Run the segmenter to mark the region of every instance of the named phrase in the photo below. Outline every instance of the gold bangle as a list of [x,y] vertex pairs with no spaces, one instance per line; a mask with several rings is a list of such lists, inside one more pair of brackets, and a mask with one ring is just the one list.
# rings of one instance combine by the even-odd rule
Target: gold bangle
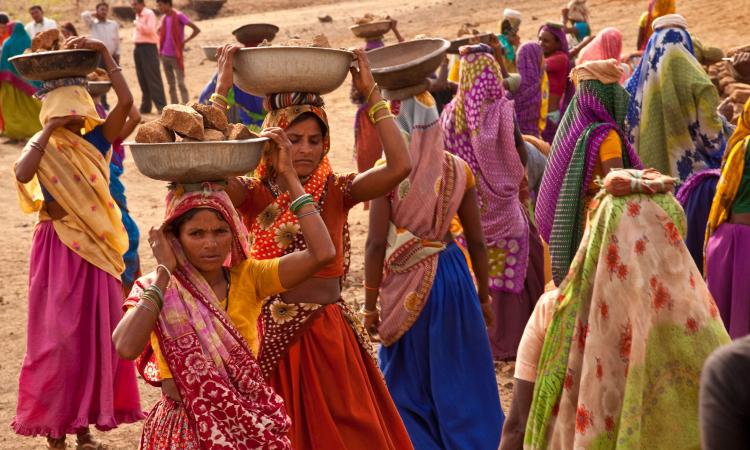
[[229,102],[227,98],[224,96],[217,93],[215,93],[210,96],[209,101],[214,104],[221,107],[222,105],[218,104],[220,100],[223,104],[223,107],[227,110],[231,109],[230,108]]
[[386,110],[390,111],[388,104],[383,100],[381,100],[373,105],[368,111],[368,117],[373,124],[375,120],[375,116],[378,112],[382,110]]
[[377,83],[375,83],[367,95],[365,103],[368,104],[369,104],[371,97],[377,87],[378,89],[379,87]]
[[391,118],[395,119],[395,117],[393,114],[389,113],[389,114],[381,116],[373,121],[373,124],[377,125],[380,121],[385,120]]

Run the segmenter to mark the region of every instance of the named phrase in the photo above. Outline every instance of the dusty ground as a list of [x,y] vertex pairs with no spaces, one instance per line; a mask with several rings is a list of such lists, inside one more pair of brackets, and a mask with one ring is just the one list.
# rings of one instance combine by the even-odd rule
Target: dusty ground
[[[310,37],[315,33],[324,32],[336,47],[360,45],[348,30],[352,18],[366,13],[389,14],[399,20],[399,28],[407,38],[420,34],[452,38],[462,22],[478,22],[480,29],[497,30],[502,7],[516,8],[524,13],[523,38],[532,39],[538,27],[544,20],[557,20],[563,1],[535,0],[474,0],[470,1],[448,0],[372,0],[339,2],[333,1],[315,2],[317,6],[303,6],[309,3],[301,0],[230,0],[217,19],[197,22],[203,31],[186,53],[190,94],[195,97],[214,69],[213,64],[203,61],[199,45],[232,41],[230,30],[246,22],[270,22],[281,26],[280,37],[295,35]],[[7,426],[14,415],[17,391],[17,377],[25,346],[27,274],[29,250],[34,218],[22,214],[18,208],[11,170],[12,164],[21,149],[20,145],[0,144],[0,218],[4,231],[0,235],[0,278],[4,287],[0,296],[0,426],[0,448],[15,449],[43,448],[43,440],[16,437]],[[686,17],[693,32],[707,43],[727,48],[750,41],[742,34],[746,23],[741,12],[750,10],[750,0],[738,0],[729,12],[725,1],[680,0],[679,9]],[[332,161],[337,171],[353,170],[351,151],[353,145],[352,126],[355,109],[348,101],[349,82],[326,98],[332,133]],[[158,223],[163,212],[164,184],[147,179],[138,173],[132,162],[128,160],[124,178],[133,215],[143,230]],[[595,31],[606,26],[617,26],[624,34],[627,52],[634,45],[638,17],[647,2],[643,0],[591,0],[593,27]],[[346,290],[346,298],[361,302],[362,258],[367,216],[360,207],[350,214],[353,240],[352,270]],[[141,425],[136,423],[100,436],[117,449],[136,449]],[[138,102],[140,94],[136,81],[132,59],[131,27],[126,24],[121,33],[123,41],[123,67]],[[58,0],[41,1],[51,16],[60,21],[76,19],[75,3]],[[506,412],[510,400],[512,365],[499,364],[497,373]],[[32,0],[14,0],[4,7],[24,21],[30,20],[24,12]],[[142,402],[146,409],[156,400],[156,391],[141,384]],[[148,246],[141,246],[142,264],[147,271],[153,267],[153,260],[146,250]],[[332,15],[333,23],[320,24],[317,16]],[[79,7],[93,7],[95,0],[82,0]],[[75,24],[83,31],[82,25],[78,19]]]

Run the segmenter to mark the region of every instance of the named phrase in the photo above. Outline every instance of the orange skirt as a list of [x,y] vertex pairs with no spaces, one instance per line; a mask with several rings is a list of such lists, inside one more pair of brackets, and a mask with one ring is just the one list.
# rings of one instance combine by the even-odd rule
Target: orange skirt
[[292,422],[290,437],[294,450],[314,449],[347,450],[392,449],[396,450],[413,449],[412,444],[379,370],[372,359],[360,345],[353,331],[337,305],[328,305],[296,342],[291,344],[285,357],[281,358],[276,369],[269,379],[269,383],[284,400]]

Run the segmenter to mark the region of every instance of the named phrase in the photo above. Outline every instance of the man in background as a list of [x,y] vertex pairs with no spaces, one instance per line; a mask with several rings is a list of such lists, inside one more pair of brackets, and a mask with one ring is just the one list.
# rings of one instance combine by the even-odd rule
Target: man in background
[[38,5],[30,6],[29,12],[33,20],[25,26],[26,31],[32,39],[37,33],[57,28],[57,22],[52,19],[45,18],[42,7]]
[[[95,11],[84,11],[81,15],[82,20],[89,28],[91,37],[98,40],[102,41],[118,65],[120,64],[120,47],[119,24],[112,20],[108,19],[109,6],[106,2],[102,2],[96,5]],[[101,95],[101,102],[106,111],[110,110],[105,95]],[[100,61],[100,67],[103,67],[103,62]]]
[[154,11],[145,7],[145,0],[132,0],[131,4],[136,14],[134,22],[134,58],[137,77],[142,94],[140,113],[144,114],[151,113],[152,102],[160,115],[166,103],[165,95],[159,65],[159,53],[158,49],[159,37],[157,30],[157,21]]
[[[200,33],[200,29],[185,15],[172,7],[172,0],[157,0],[157,4],[163,15],[159,28],[160,48],[160,55],[168,84],[172,103],[187,103],[190,98],[185,84],[184,65],[184,48],[186,43],[193,39]],[[186,26],[192,29],[191,34],[186,40],[184,30]],[[177,94],[177,86],[180,90],[181,101]]]

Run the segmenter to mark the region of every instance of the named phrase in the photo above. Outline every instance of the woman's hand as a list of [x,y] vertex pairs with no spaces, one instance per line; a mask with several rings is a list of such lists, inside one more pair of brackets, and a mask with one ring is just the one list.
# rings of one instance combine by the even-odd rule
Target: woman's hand
[[46,130],[53,131],[56,129],[65,127],[70,123],[77,119],[77,116],[65,116],[61,117],[54,117],[48,120],[45,124],[43,128]]
[[64,47],[72,49],[87,49],[96,51],[100,53],[106,52],[107,49],[103,42],[95,39],[90,38],[86,36],[72,36],[65,40]]
[[494,316],[491,305],[492,305],[491,298],[488,298],[486,302],[480,304],[485,323],[487,328],[491,328],[494,323]]
[[367,312],[363,313],[363,326],[371,337],[375,338],[378,334],[378,328],[380,320],[379,312],[377,310],[373,312]]
[[222,93],[222,90],[227,91],[231,88],[233,81],[233,59],[235,54],[242,48],[243,48],[241,44],[228,44],[217,49],[217,80],[216,91],[222,95],[226,95],[226,92]]
[[297,175],[292,162],[291,151],[292,144],[288,137],[283,129],[276,127],[271,127],[263,130],[260,134],[261,137],[270,138],[273,142],[274,149],[272,151],[276,153],[275,164],[274,168],[278,176],[284,180],[289,180],[298,179]]
[[375,82],[371,72],[370,64],[365,51],[362,49],[355,49],[354,52],[356,57],[357,67],[351,67],[350,71],[352,75],[352,80],[355,87],[365,100],[374,88]]
[[152,227],[149,232],[149,236],[148,240],[153,254],[158,265],[164,265],[171,273],[177,268],[177,260],[169,241],[169,237],[168,233],[165,233],[162,227],[158,228]]

